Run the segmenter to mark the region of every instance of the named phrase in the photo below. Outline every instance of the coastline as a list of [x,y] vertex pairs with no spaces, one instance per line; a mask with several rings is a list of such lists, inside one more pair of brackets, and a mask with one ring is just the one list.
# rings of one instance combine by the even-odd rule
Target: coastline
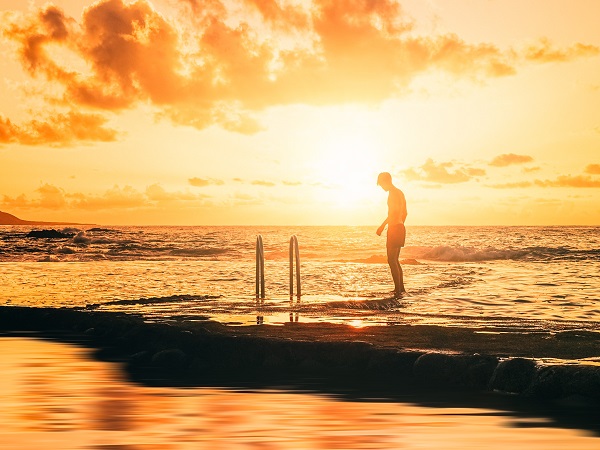
[[0,306],[0,335],[47,338],[86,346],[95,350],[94,355],[99,359],[121,362],[132,380],[148,383],[183,385],[258,383],[266,385],[329,386],[345,386],[356,391],[376,390],[389,393],[416,390],[451,393],[464,392],[514,396],[533,401],[548,401],[583,406],[600,405],[600,367],[598,355],[600,333],[586,331],[499,333],[489,330],[423,325],[401,325],[355,328],[347,325],[291,322],[285,326],[227,326],[209,320],[150,323],[133,314],[91,311],[82,309]]

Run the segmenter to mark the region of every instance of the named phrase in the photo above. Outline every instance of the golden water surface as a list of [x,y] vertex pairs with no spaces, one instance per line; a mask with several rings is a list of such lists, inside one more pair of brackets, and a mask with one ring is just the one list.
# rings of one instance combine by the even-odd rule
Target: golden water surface
[[257,390],[247,391],[207,388],[160,388],[137,385],[126,381],[117,364],[94,361],[88,357],[88,351],[75,346],[33,339],[0,337],[0,354],[2,358],[2,381],[0,385],[0,449],[111,449],[115,450],[210,449],[398,449],[424,448],[447,449],[481,448],[492,449],[600,449],[600,439],[581,431],[553,427],[542,417],[525,418],[490,409],[427,407],[406,403],[374,401],[350,401],[323,394],[290,392],[283,390]]

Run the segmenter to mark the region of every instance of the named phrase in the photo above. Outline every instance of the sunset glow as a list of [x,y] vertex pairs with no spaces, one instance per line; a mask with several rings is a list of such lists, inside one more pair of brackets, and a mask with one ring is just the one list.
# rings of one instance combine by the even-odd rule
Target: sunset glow
[[25,219],[105,224],[242,225],[372,225],[381,221],[387,196],[376,185],[377,173],[388,170],[407,197],[410,225],[591,225],[600,223],[600,3],[595,0],[473,1],[382,0],[375,2],[347,0],[168,0],[28,1],[0,0],[0,54],[4,62],[0,78],[0,209]]

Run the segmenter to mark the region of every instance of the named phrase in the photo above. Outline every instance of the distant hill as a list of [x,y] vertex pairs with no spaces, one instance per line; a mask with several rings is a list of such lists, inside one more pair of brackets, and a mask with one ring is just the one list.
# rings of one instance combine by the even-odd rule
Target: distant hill
[[88,225],[86,224],[67,222],[53,222],[33,221],[29,221],[23,220],[11,214],[4,212],[0,211],[0,225]]

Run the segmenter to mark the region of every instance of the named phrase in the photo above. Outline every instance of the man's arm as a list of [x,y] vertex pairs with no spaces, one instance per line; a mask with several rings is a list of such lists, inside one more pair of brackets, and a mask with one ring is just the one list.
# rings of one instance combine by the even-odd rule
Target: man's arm
[[380,236],[385,228],[385,227],[388,223],[388,219],[390,218],[386,218],[379,228],[377,229],[376,233],[379,237]]

